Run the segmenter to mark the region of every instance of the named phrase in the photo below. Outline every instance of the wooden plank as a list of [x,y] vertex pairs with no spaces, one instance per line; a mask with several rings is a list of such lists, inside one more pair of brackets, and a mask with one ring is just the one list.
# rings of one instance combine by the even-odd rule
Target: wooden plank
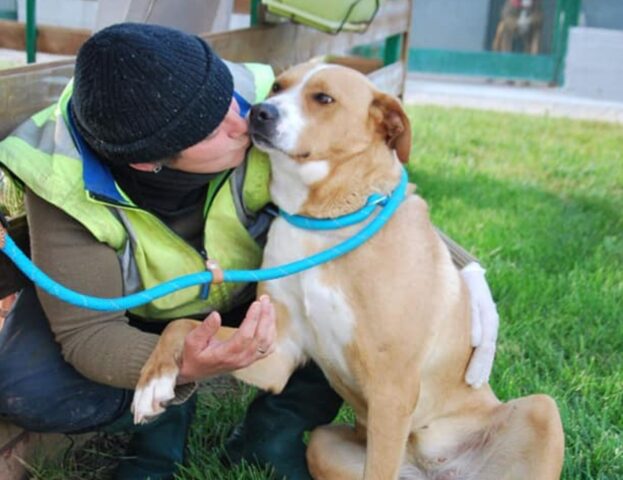
[[[405,31],[409,28],[410,0],[392,0],[385,3],[367,32],[363,33],[343,33],[336,35],[331,35],[300,25],[285,23],[277,25],[263,26],[207,35],[203,36],[222,57],[233,61],[245,61],[269,63],[278,71],[311,58],[328,54],[345,54],[354,46],[371,43]],[[22,121],[35,112],[54,102],[58,97],[67,81],[71,78],[74,59],[68,59],[63,61],[38,64],[0,71],[0,139],[5,136]]]
[[[75,55],[82,44],[88,39],[92,32],[87,29],[78,29],[44,25],[37,25],[37,51],[54,54]],[[0,48],[7,48],[17,50],[26,50],[26,45],[25,24],[18,22],[0,20]]]
[[388,37],[408,31],[410,21],[409,14],[410,4],[409,0],[386,1],[368,30],[364,33],[343,32],[334,36],[308,27],[287,22],[275,25],[264,25],[252,28],[213,34],[203,36],[222,57],[232,61],[270,63],[278,72],[288,67],[315,57],[328,54],[346,54],[352,47],[383,40]]
[[3,138],[18,125],[34,113],[54,103],[73,74],[73,60],[53,62],[45,64],[39,64],[0,71],[0,138]]
[[[21,67],[0,71],[0,123],[0,138],[4,137],[18,125],[34,113],[55,102],[73,74],[73,59]],[[334,61],[356,68],[364,73],[369,73],[379,65],[378,60],[355,59],[347,57],[334,57]],[[396,91],[392,89],[392,93],[399,94],[402,90]]]
[[400,62],[396,62],[368,74],[368,76],[373,83],[381,90],[396,96],[401,96],[403,92],[404,79],[405,75],[405,65]]
[[251,1],[249,0],[234,0],[233,12],[235,13],[248,14],[250,13],[250,9]]

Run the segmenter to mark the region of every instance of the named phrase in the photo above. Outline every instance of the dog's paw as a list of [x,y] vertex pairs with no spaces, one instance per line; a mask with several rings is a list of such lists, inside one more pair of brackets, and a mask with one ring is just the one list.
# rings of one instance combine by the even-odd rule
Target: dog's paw
[[134,394],[131,410],[134,416],[134,424],[144,424],[164,412],[167,405],[175,396],[175,389],[177,372],[174,372],[155,377],[144,383],[139,382]]

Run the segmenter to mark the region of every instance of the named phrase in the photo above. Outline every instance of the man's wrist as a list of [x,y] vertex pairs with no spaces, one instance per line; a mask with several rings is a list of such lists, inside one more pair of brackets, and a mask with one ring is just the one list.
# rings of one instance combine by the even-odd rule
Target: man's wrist
[[183,385],[187,384],[192,383],[195,381],[190,378],[185,376],[180,373],[177,377],[176,380],[176,385]]

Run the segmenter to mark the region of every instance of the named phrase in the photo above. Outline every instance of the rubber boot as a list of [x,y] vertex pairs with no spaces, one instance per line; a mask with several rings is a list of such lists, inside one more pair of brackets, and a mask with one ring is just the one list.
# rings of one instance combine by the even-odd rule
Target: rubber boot
[[262,393],[255,398],[249,407],[242,423],[235,428],[226,443],[223,461],[227,464],[236,464],[243,460],[256,465],[273,467],[277,479],[300,480],[311,480],[305,457],[306,446],[303,441],[303,433],[321,425],[330,423],[336,416],[342,403],[341,399],[328,383],[320,369],[314,364],[309,364],[295,372],[282,392],[277,395]]
[[113,478],[117,480],[168,480],[173,478],[178,466],[184,463],[187,438],[195,411],[197,395],[195,394],[183,404],[168,407],[163,414],[153,421],[145,425],[137,426],[132,424],[132,416],[129,412],[104,430],[108,432],[121,431],[128,431],[132,433],[126,454],[119,464]]

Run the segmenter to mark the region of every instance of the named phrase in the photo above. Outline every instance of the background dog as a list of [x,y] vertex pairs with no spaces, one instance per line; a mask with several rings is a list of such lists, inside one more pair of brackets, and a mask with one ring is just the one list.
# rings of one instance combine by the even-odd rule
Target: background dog
[[507,52],[512,52],[514,41],[520,42],[523,52],[535,55],[540,53],[541,37],[543,22],[543,13],[538,0],[507,0],[502,8],[501,17],[497,27],[495,36],[492,47],[494,51]]

